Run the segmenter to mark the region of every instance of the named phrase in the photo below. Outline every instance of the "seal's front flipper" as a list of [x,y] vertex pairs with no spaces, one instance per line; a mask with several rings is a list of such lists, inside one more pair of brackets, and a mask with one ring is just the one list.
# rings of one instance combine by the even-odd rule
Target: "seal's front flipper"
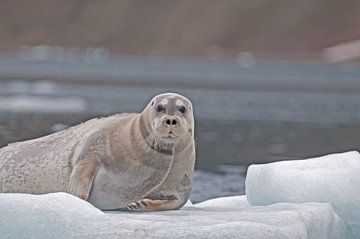
[[144,211],[159,211],[177,209],[181,207],[183,203],[176,197],[172,196],[171,199],[166,199],[162,200],[158,199],[154,200],[150,199],[144,199],[130,203],[126,206],[129,211],[139,211],[137,212]]
[[84,200],[88,200],[91,189],[92,183],[98,170],[99,165],[98,160],[93,159],[95,160],[83,160],[79,162],[75,165],[71,174],[68,192]]

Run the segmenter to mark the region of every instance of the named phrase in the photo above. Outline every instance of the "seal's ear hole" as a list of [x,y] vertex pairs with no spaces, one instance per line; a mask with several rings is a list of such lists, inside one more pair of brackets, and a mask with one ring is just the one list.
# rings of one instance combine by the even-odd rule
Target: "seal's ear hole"
[[151,106],[153,106],[154,105],[154,101],[152,101]]

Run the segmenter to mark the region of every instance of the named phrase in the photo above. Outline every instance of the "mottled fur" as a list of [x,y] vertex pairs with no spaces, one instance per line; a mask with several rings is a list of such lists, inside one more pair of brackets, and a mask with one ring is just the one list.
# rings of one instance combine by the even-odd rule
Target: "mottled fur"
[[[191,102],[183,96],[171,93],[155,96],[141,114],[121,114],[99,119],[94,119],[60,132],[36,139],[12,144],[0,149],[0,192],[28,193],[39,194],[62,191],[68,192],[88,201],[100,209],[110,209],[125,208],[136,211],[147,211],[176,209],[182,206],[190,196],[195,159],[194,132],[194,123]],[[163,123],[167,116],[178,120],[178,125],[170,128]],[[168,99],[165,112],[159,112],[155,109],[163,99]],[[186,114],[178,111],[180,101],[187,109]]]

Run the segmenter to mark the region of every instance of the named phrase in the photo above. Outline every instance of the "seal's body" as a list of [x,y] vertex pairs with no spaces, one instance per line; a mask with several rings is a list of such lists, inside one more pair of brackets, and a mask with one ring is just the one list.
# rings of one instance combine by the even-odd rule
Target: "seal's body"
[[141,114],[121,114],[99,119],[94,119],[57,133],[40,138],[8,145],[0,150],[0,192],[34,193],[38,194],[62,191],[68,192],[88,201],[100,209],[112,209],[125,208],[136,211],[147,211],[176,209],[182,206],[190,196],[195,159],[194,132],[194,122],[191,102],[184,97],[177,94],[169,93],[155,96]]

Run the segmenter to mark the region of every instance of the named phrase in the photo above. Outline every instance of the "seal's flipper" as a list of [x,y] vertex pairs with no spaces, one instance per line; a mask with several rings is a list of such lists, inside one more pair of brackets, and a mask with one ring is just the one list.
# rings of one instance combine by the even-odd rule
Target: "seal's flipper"
[[95,160],[83,160],[77,163],[73,169],[70,179],[69,187],[68,192],[84,200],[88,200],[91,189],[92,183],[98,170],[99,165],[98,160],[93,159]]
[[126,206],[129,211],[135,211],[139,212],[144,211],[142,212],[151,211],[159,211],[166,210],[177,209],[181,207],[183,203],[178,199],[168,200],[157,200],[147,199],[143,199],[138,201],[130,203]]

